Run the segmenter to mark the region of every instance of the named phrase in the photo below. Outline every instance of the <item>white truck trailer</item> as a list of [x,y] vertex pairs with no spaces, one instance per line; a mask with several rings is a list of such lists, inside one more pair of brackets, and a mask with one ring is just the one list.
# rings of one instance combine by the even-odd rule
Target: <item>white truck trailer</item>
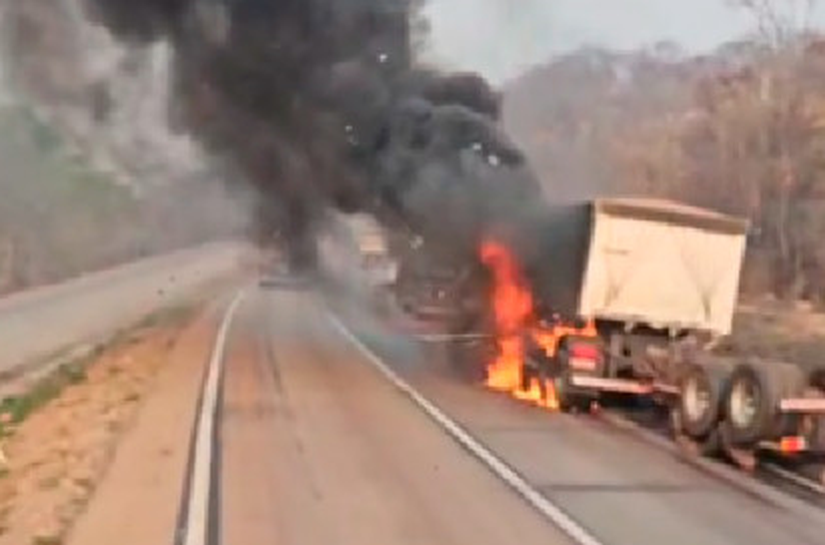
[[606,392],[648,396],[670,408],[675,432],[705,450],[722,448],[744,460],[762,448],[789,454],[825,451],[825,396],[822,370],[806,370],[790,363],[716,356],[710,349],[714,341],[731,333],[749,224],[741,219],[664,200],[613,198],[554,208],[526,222],[510,240],[533,287],[537,316],[529,334],[522,375],[525,384],[537,378],[552,382],[563,408],[585,408]]

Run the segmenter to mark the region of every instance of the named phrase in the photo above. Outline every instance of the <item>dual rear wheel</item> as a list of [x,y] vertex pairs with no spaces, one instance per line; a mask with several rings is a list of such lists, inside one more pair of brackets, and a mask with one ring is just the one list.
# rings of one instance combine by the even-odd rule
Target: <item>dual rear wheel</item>
[[806,378],[800,367],[794,365],[781,363],[755,363],[738,365],[731,375],[725,411],[726,418],[723,424],[726,437],[737,447],[755,447],[763,440],[777,440],[785,436],[796,435],[799,428],[799,416],[782,412],[778,409],[783,399],[802,396],[806,388]]
[[682,379],[678,401],[671,411],[672,426],[677,435],[687,437],[697,448],[701,455],[714,455],[719,453],[720,447],[719,425],[723,418],[725,397],[727,393],[729,368],[722,363],[709,362],[701,364],[695,363],[690,365]]
[[777,442],[783,438],[802,434],[809,435],[805,430],[811,430],[813,448],[825,447],[822,441],[814,437],[823,426],[823,416],[791,414],[779,410],[782,400],[807,395],[809,387],[808,378],[799,366],[784,363],[755,361],[737,364],[729,361],[712,361],[691,365],[683,377],[679,399],[673,410],[673,426],[675,431],[701,446],[704,453],[711,454],[723,449],[729,452],[755,452],[763,442]]

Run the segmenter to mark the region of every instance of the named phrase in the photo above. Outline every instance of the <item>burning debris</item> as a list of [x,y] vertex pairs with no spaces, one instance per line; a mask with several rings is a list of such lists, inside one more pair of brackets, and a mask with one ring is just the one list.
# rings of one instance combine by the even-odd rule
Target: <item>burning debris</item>
[[536,322],[531,292],[507,246],[487,241],[493,233],[523,217],[542,201],[539,183],[520,152],[499,125],[501,98],[482,77],[474,74],[444,74],[417,66],[413,46],[418,37],[420,0],[155,0],[136,3],[130,0],[85,0],[90,15],[128,43],[167,42],[173,51],[173,122],[195,136],[206,150],[237,165],[242,175],[237,183],[248,183],[261,193],[257,217],[263,232],[278,231],[289,245],[293,266],[314,267],[316,228],[329,207],[347,213],[366,212],[425,245],[427,250],[454,263],[487,264],[495,278],[495,303],[500,354],[489,370],[489,386],[526,396],[543,406],[553,406],[553,385],[541,378],[526,380],[520,370],[525,351],[524,332]]
[[[489,239],[483,243],[480,250],[481,261],[491,270],[493,278],[492,305],[495,317],[497,356],[487,367],[487,386],[492,389],[510,393],[519,399],[553,410],[560,408],[555,393],[555,386],[549,377],[540,376],[526,377],[523,362],[528,356],[528,348],[552,350],[553,344],[549,338],[554,332],[540,330],[535,316],[533,296],[521,271],[516,257],[506,245]],[[534,346],[537,341],[541,343],[538,347]]]
[[445,75],[416,66],[414,46],[418,25],[420,0],[99,0],[85,0],[91,15],[125,41],[139,43],[166,40],[174,50],[174,118],[177,125],[193,134],[207,150],[240,166],[244,181],[258,190],[264,198],[258,218],[264,231],[280,230],[292,244],[294,254],[310,262],[314,228],[321,213],[330,207],[346,212],[369,212],[393,227],[410,231],[469,259],[488,226],[519,212],[539,196],[539,186],[521,154],[499,128],[500,98],[481,77],[470,74]]
[[489,365],[487,383],[490,388],[506,391],[512,391],[522,388],[521,364],[524,354],[523,332],[532,316],[533,310],[532,296],[522,277],[515,259],[506,246],[494,241],[486,241],[481,248],[481,260],[492,270],[494,283],[492,296],[499,353],[496,359]]

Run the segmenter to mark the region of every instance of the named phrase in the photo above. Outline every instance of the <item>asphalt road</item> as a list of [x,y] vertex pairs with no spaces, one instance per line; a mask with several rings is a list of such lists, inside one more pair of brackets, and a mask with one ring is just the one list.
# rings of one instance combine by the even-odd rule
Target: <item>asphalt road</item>
[[[457,543],[571,543],[569,539],[442,430],[370,364],[369,357],[331,323],[326,306],[310,293],[275,289],[251,295],[238,316],[227,354],[220,435],[220,518],[217,529],[226,544],[287,543]],[[376,320],[346,312],[343,321],[372,351],[604,545],[663,543],[715,545],[822,545],[825,517],[818,508],[799,503],[774,503],[717,480],[690,465],[627,434],[594,420],[546,413],[463,382],[452,371],[441,353]]]
[[303,294],[279,292],[249,302],[239,315],[226,362],[222,436],[221,525],[223,544],[419,544],[569,543],[564,537],[456,445],[368,365],[363,355],[330,324],[322,306]]
[[234,244],[211,244],[137,262],[101,272],[90,274],[65,283],[24,292],[0,299],[0,373],[8,372],[22,365],[50,356],[72,345],[97,341],[141,319],[157,309],[179,303],[209,282],[238,269],[238,259],[243,255],[244,247]]

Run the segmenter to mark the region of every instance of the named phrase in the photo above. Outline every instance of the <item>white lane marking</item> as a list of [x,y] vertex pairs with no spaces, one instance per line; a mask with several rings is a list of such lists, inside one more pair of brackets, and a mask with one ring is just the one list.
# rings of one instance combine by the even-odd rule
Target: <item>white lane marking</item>
[[411,400],[456,441],[468,450],[491,471],[508,485],[542,515],[579,545],[604,545],[600,541],[565,512],[538,491],[503,461],[469,434],[458,424],[422,395],[390,368],[343,324],[335,315],[329,313],[328,318],[336,329],[345,337],[398,389],[408,396]]
[[185,535],[183,541],[183,545],[206,545],[209,523],[209,498],[212,487],[211,476],[213,457],[213,442],[217,404],[219,397],[220,379],[228,336],[234,316],[245,296],[245,291],[241,290],[233,299],[225,313],[216,336],[210,358],[207,378],[205,382],[197,424],[191,471],[189,498],[185,519]]
[[481,333],[475,334],[430,334],[423,333],[419,334],[413,334],[412,337],[417,340],[427,343],[437,343],[461,341],[471,341],[486,340],[491,338],[490,335]]
[[818,483],[817,482],[790,471],[775,464],[765,464],[763,467],[767,470],[797,485],[817,494],[825,495],[825,485]]
[[817,524],[825,522],[821,509],[779,489],[752,478],[743,472],[708,458],[699,457],[688,454],[675,443],[627,418],[615,413],[603,412],[599,415],[605,424],[613,426],[634,436],[639,440],[644,442],[671,455],[710,477],[743,493],[789,512],[804,514]]

